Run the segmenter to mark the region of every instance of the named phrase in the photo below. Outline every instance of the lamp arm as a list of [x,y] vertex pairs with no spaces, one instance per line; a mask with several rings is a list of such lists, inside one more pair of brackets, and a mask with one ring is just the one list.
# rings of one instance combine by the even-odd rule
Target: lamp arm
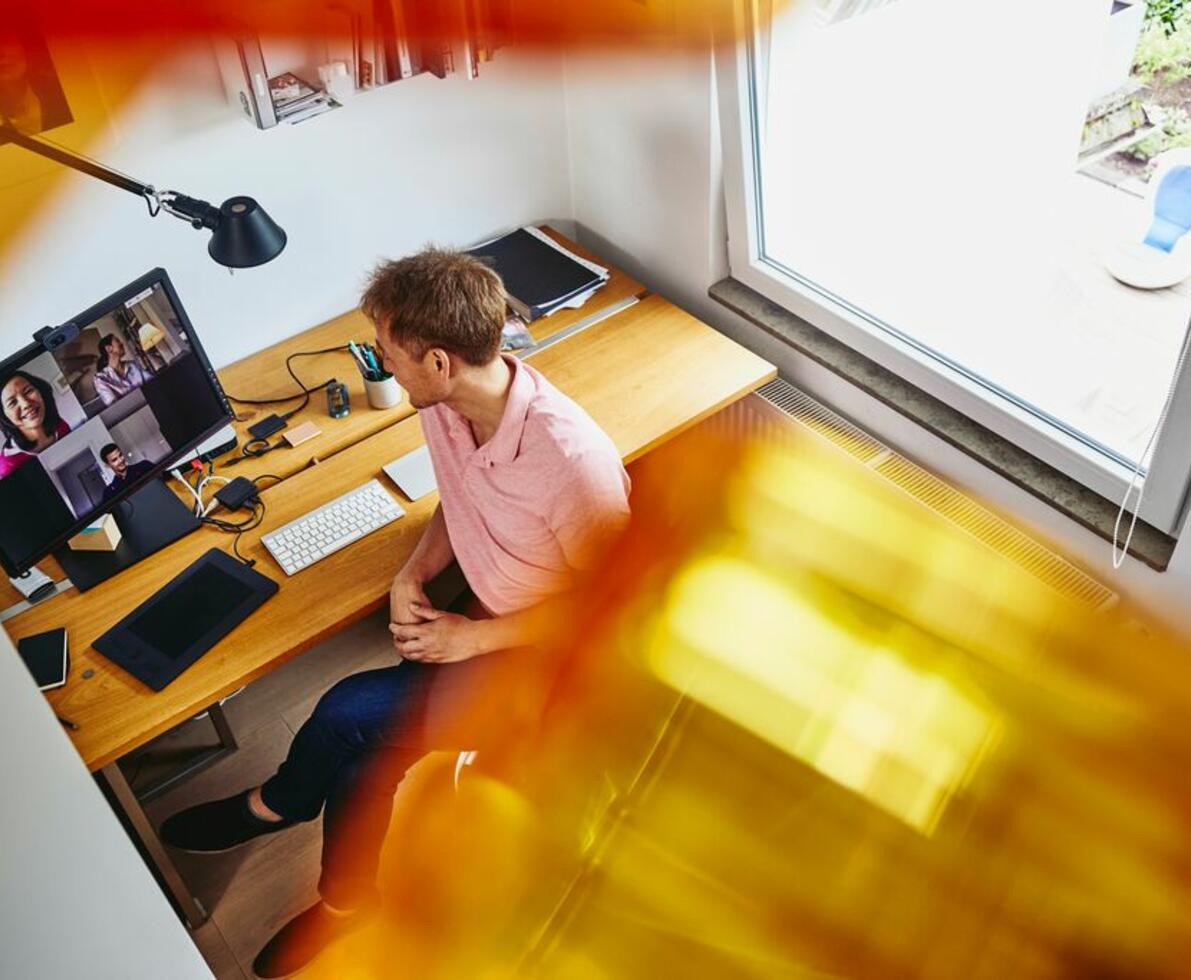
[[214,260],[229,268],[250,268],[272,260],[285,248],[287,237],[284,231],[270,218],[253,198],[246,196],[230,197],[219,207],[171,190],[159,190],[65,149],[22,133],[9,123],[0,119],[0,144],[7,141],[29,151],[134,194],[145,200],[151,217],[163,211],[187,222],[195,229],[206,229],[213,232],[207,250]]
[[0,139],[7,140],[25,149],[142,197],[153,197],[153,186],[142,183],[57,147],[28,136],[20,132],[8,123],[0,125]]
[[5,139],[27,150],[142,197],[147,201],[153,214],[159,209],[184,220],[198,228],[214,229],[219,223],[219,210],[206,202],[171,191],[158,191],[151,185],[143,183],[58,147],[21,133],[8,123],[0,124],[0,139]]

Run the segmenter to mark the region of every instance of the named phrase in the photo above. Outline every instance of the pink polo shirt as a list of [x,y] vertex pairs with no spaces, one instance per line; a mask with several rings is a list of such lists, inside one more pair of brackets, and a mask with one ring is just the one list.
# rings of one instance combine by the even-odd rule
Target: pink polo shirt
[[436,475],[444,517],[454,554],[473,592],[492,613],[502,615],[523,609],[567,588],[577,570],[585,568],[601,543],[628,523],[630,482],[614,443],[581,408],[534,369],[515,358],[504,357],[514,371],[505,410],[494,436],[478,447],[468,420],[444,404],[422,409],[419,414]]

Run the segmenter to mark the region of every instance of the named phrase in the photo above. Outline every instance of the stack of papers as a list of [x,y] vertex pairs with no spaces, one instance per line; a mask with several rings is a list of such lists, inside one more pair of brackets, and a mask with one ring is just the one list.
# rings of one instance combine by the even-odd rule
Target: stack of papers
[[537,228],[523,227],[509,234],[469,249],[468,253],[486,262],[496,270],[504,282],[510,308],[528,323],[562,308],[580,306],[609,279],[609,270],[580,257],[559,244]]
[[317,90],[289,71],[269,79],[270,93],[278,121],[286,121],[296,123],[339,107],[340,103],[326,92]]

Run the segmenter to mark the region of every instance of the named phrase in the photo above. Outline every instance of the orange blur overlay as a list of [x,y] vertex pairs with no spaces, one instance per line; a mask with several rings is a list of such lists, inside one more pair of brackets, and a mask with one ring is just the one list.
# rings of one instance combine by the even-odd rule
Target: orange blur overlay
[[[100,3],[89,0],[0,0],[0,45],[31,32],[44,39],[70,108],[72,121],[45,131],[43,135],[68,149],[87,154],[118,133],[121,111],[144,84],[184,84],[184,80],[163,78],[174,55],[214,37],[248,33],[264,38],[328,38],[343,30],[343,11],[360,9],[368,0],[192,0],[185,2],[142,0]],[[478,30],[489,45],[552,51],[597,48],[613,50],[644,48],[661,53],[706,50],[710,37],[731,38],[734,26],[732,3],[713,0],[601,0],[595,3],[570,3],[563,0],[405,0],[406,36],[410,41],[453,43]],[[19,242],[21,232],[53,199],[70,173],[64,168],[17,148],[0,146],[0,258]],[[0,104],[5,94],[7,59],[0,53]],[[146,181],[165,180],[164,175],[132,174]]]
[[382,868],[385,914],[318,962],[310,975],[329,978],[407,976],[453,978],[813,977],[1044,978],[1186,977],[1191,959],[1191,838],[1188,834],[1191,698],[1185,645],[1139,627],[1124,607],[1099,612],[1074,604],[813,436],[788,444],[735,442],[710,423],[634,466],[634,525],[558,629],[556,645],[566,662],[539,733],[525,744],[504,746],[456,774],[454,756],[435,755],[415,768],[399,792]]
[[[740,441],[706,425],[634,466],[634,525],[556,631],[562,668],[540,730],[529,740],[487,751],[457,775],[454,757],[438,755],[417,766],[399,792],[382,868],[383,916],[317,962],[309,976],[442,978],[823,977],[937,978],[1182,977],[1191,972],[1191,791],[1191,700],[1185,644],[1136,624],[1128,608],[1096,613],[1072,604],[812,437],[793,443]],[[5,21],[36,12],[74,119],[48,135],[84,153],[111,134],[125,105],[177,50],[235,28],[289,36],[322,30],[322,3],[72,3],[5,9]],[[595,4],[513,3],[506,44],[702,49],[711,30],[730,31],[727,5],[627,0]],[[7,249],[57,191],[66,171],[12,147],[0,147],[0,247]],[[459,6],[430,4],[421,31],[454,37]]]

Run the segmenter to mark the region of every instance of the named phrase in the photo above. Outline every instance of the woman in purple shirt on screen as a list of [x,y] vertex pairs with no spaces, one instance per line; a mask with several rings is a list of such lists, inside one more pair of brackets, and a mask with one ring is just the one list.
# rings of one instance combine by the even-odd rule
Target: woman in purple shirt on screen
[[113,404],[116,400],[144,384],[150,376],[136,361],[123,361],[126,349],[122,340],[116,334],[108,334],[99,339],[99,362],[94,380],[95,389],[105,406]]
[[0,479],[4,478],[71,431],[69,424],[60,417],[50,382],[21,370],[11,372],[0,387],[0,429],[4,437],[3,453],[0,457]]

